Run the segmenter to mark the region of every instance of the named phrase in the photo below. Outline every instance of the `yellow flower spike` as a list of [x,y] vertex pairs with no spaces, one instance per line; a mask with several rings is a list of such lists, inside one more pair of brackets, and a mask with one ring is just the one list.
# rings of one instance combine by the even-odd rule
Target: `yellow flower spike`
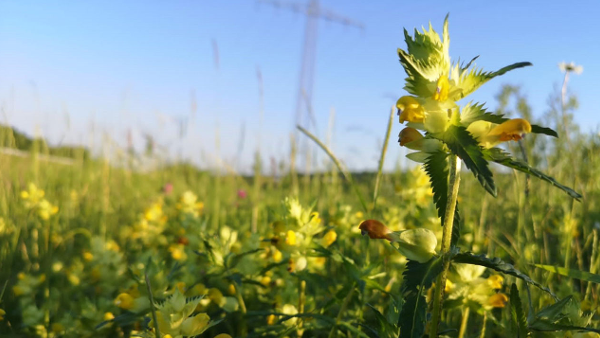
[[518,118],[506,121],[492,129],[488,135],[488,137],[498,137],[500,142],[503,142],[512,140],[517,141],[523,138],[524,134],[531,132],[532,128],[530,124],[527,120]]
[[492,289],[501,289],[503,285],[504,277],[500,275],[491,275],[487,280],[489,284]]
[[505,294],[501,293],[499,293],[492,295],[488,300],[488,305],[491,306],[495,308],[503,308],[506,304],[508,302],[508,298]]
[[397,100],[396,106],[398,110],[399,119],[400,123],[404,123],[405,121],[412,122],[423,122],[425,110],[418,101],[414,97],[408,96],[404,96]]
[[448,78],[446,75],[442,75],[438,80],[436,86],[435,93],[434,91],[433,99],[439,102],[446,101],[448,98],[449,90],[450,86]]
[[287,245],[294,246],[296,245],[296,234],[294,231],[290,230],[288,230],[285,242]]
[[330,230],[325,234],[323,238],[323,242],[322,242],[325,247],[328,247],[335,242],[337,238],[337,234],[334,230]]
[[416,129],[409,127],[405,127],[399,134],[399,142],[400,146],[405,146],[410,149],[415,150],[421,150],[422,146],[421,142],[415,142],[425,138]]
[[134,300],[132,296],[126,293],[120,293],[114,301],[114,304],[118,307],[122,309],[129,310],[133,308],[134,304]]
[[273,314],[272,314],[267,317],[267,325],[272,325],[274,324],[276,320],[276,316]]

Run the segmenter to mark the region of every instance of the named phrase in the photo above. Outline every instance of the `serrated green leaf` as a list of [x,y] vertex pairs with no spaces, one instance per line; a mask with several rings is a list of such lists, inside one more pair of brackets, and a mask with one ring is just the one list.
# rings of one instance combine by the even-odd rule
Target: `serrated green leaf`
[[373,306],[368,303],[366,305],[373,310],[377,319],[379,324],[378,335],[379,337],[383,337],[392,338],[397,337],[398,333],[398,330],[394,324],[388,322],[386,317]]
[[405,271],[403,273],[403,281],[401,289],[401,293],[404,300],[400,314],[398,325],[400,328],[401,337],[416,338],[421,338],[424,333],[427,320],[426,313],[427,304],[425,298],[424,291],[431,287],[434,280],[442,269],[442,257],[435,257],[426,263],[419,263],[415,261],[408,261]]
[[529,323],[529,329],[537,331],[570,331],[568,330],[595,332],[600,333],[600,330],[581,326],[582,325],[586,325],[589,321],[591,314],[582,316],[579,310],[579,305],[573,298],[571,295],[555,303],[546,307],[540,311],[534,316],[534,320]]
[[532,129],[532,133],[539,134],[543,134],[558,138],[558,133],[552,129],[547,127],[543,127],[533,124],[531,125]]
[[546,287],[535,281],[525,274],[516,269],[513,265],[506,262],[497,257],[489,258],[485,255],[476,255],[469,252],[455,254],[453,261],[457,263],[464,263],[484,266],[495,270],[518,278],[530,284],[535,286],[551,295],[556,299],[556,296]]
[[514,282],[511,287],[510,297],[511,311],[511,316],[514,324],[517,329],[518,335],[519,338],[526,338],[528,334],[528,326],[527,321],[520,297],[518,289]]
[[460,89],[456,97],[452,98],[456,101],[460,100],[476,90],[482,85],[495,77],[502,75],[511,70],[533,65],[529,62],[518,62],[502,68],[500,70],[493,72],[484,72],[480,69],[474,68],[469,71],[465,69],[461,72],[457,87]]
[[544,270],[568,277],[582,280],[595,283],[600,284],[600,275],[584,271],[572,269],[568,269],[563,267],[549,265],[533,264],[535,266]]
[[[444,225],[445,221],[446,208],[448,195],[448,186],[449,166],[447,158],[448,154],[444,152],[440,151],[429,155],[425,162],[424,168],[430,179],[430,183],[433,193],[433,199],[438,212],[438,216],[441,220],[441,224]],[[454,223],[453,227],[451,245],[456,245],[460,237],[460,216],[458,210],[458,202],[457,205],[454,216]]]
[[239,264],[242,258],[246,257],[245,256],[260,252],[265,250],[261,248],[256,248],[258,249],[255,249],[238,254],[234,254],[234,255],[228,257],[226,265],[229,269],[233,268]]
[[471,102],[469,102],[461,109],[460,120],[462,125],[466,127],[473,122],[478,120],[482,120],[483,115],[488,112],[484,109],[484,104],[480,104]]
[[497,192],[492,173],[488,167],[488,163],[483,154],[483,149],[468,131],[465,127],[452,125],[443,133],[432,134],[432,136],[444,142],[452,152],[464,161],[466,166],[475,176],[483,187],[493,196],[497,197]]
[[553,185],[562,190],[577,200],[580,200],[583,196],[572,189],[560,183],[553,178],[547,175],[523,162],[518,161],[512,158],[509,154],[498,148],[486,149],[484,153],[487,159],[510,168],[532,175]]
[[403,88],[411,94],[422,97],[430,97],[433,93],[432,89],[429,88],[428,83],[433,81],[435,81],[429,78],[433,78],[433,71],[419,61],[414,59],[413,56],[407,53],[403,49],[398,49],[398,53],[401,65],[403,66],[408,76],[406,79],[406,84]]

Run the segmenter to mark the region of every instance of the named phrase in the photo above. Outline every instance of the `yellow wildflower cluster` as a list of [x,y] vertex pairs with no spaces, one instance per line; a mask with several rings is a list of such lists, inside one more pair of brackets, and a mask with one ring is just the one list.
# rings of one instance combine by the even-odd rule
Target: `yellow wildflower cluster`
[[198,217],[201,213],[204,207],[204,203],[200,202],[197,197],[194,193],[190,191],[184,192],[176,206],[181,213],[185,215],[190,215],[194,217]]
[[44,198],[45,194],[44,190],[38,189],[34,183],[28,183],[28,189],[21,191],[20,196],[23,201],[26,208],[35,211],[38,216],[43,220],[47,220],[58,212],[58,207],[51,204],[48,200]]
[[508,301],[508,297],[503,293],[497,291],[503,288],[504,278],[500,275],[492,275],[487,278],[481,277],[486,268],[481,266],[469,264],[457,264],[453,265],[455,270],[455,274],[451,275],[449,279],[451,285],[448,290],[448,299],[453,300],[462,300],[465,305],[473,304],[477,304],[486,310],[497,308],[504,307]]

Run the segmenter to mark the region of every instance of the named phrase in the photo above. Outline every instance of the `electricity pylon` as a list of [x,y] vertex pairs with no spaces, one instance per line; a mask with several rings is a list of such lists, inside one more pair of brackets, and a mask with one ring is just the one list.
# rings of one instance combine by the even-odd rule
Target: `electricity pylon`
[[303,45],[295,112],[295,118],[296,124],[304,127],[309,130],[311,125],[316,128],[316,121],[312,109],[312,95],[314,80],[316,52],[318,32],[318,23],[319,19],[323,19],[327,21],[341,24],[345,26],[354,27],[364,30],[364,26],[362,23],[340,15],[328,9],[321,7],[318,0],[311,0],[307,3],[273,0],[259,0],[259,3],[265,3],[277,8],[284,8],[306,16],[306,21]]

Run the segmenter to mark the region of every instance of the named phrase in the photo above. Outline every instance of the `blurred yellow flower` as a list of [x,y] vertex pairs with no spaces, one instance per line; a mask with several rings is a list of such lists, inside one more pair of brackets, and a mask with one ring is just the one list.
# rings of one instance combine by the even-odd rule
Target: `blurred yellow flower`
[[489,284],[492,289],[501,289],[503,285],[504,277],[501,275],[492,275],[487,279]]
[[294,231],[290,230],[287,231],[285,243],[288,245],[295,246],[296,244],[296,234]]
[[333,230],[329,230],[324,236],[322,240],[322,243],[324,247],[328,247],[335,242],[337,238],[337,233]]
[[495,308],[501,308],[505,306],[508,301],[508,297],[504,294],[502,293],[498,293],[491,296],[488,301],[488,305]]
[[3,320],[6,313],[6,311],[1,308],[0,309],[0,321],[2,321]]
[[187,259],[187,255],[185,252],[185,246],[181,244],[171,244],[167,250],[171,253],[171,257],[175,260],[179,261],[183,261]]

